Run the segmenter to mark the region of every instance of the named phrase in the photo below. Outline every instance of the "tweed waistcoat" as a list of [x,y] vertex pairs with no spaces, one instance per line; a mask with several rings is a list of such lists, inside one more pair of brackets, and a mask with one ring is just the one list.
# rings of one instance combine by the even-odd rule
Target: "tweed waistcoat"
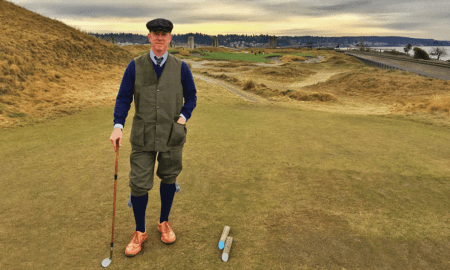
[[165,152],[182,147],[186,139],[185,137],[187,131],[185,125],[177,124],[178,119],[183,105],[183,88],[181,82],[181,71],[182,61],[169,54],[160,78],[158,79],[151,60],[149,53],[134,59],[136,73],[134,91],[135,113],[133,120],[130,138],[133,150]]

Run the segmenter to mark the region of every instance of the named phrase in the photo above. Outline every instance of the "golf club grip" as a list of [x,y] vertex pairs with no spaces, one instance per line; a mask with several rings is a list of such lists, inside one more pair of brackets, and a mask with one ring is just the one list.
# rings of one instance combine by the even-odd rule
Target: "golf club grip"
[[117,145],[117,148],[115,162],[115,179],[117,179],[118,167],[118,161],[119,149]]

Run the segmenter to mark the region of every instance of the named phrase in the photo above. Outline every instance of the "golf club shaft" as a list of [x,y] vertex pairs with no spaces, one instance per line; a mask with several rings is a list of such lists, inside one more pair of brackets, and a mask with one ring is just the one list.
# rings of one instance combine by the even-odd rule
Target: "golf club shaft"
[[111,248],[111,253],[110,258],[112,258],[113,243],[114,235],[114,230],[115,214],[116,200],[117,182],[118,164],[119,146],[119,142],[117,139],[116,151],[115,166],[114,185],[113,205],[113,212],[112,229]]

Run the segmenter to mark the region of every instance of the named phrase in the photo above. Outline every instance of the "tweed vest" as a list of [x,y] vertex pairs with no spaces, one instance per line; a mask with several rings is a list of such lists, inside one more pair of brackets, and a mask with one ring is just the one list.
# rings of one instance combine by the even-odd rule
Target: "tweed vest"
[[135,114],[133,118],[132,128],[130,138],[133,150],[142,151],[150,151],[165,152],[182,147],[186,140],[186,135],[187,131],[185,125],[177,124],[178,119],[183,105],[183,88],[181,82],[181,73],[182,61],[169,54],[160,78],[158,79],[150,57],[150,53],[134,58],[136,75],[134,89]]

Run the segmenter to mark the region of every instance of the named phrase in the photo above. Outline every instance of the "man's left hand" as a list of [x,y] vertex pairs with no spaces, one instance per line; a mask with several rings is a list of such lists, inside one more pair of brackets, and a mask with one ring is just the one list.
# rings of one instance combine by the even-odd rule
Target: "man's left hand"
[[186,121],[183,117],[179,117],[178,121],[176,122],[183,125],[187,124],[186,123]]

